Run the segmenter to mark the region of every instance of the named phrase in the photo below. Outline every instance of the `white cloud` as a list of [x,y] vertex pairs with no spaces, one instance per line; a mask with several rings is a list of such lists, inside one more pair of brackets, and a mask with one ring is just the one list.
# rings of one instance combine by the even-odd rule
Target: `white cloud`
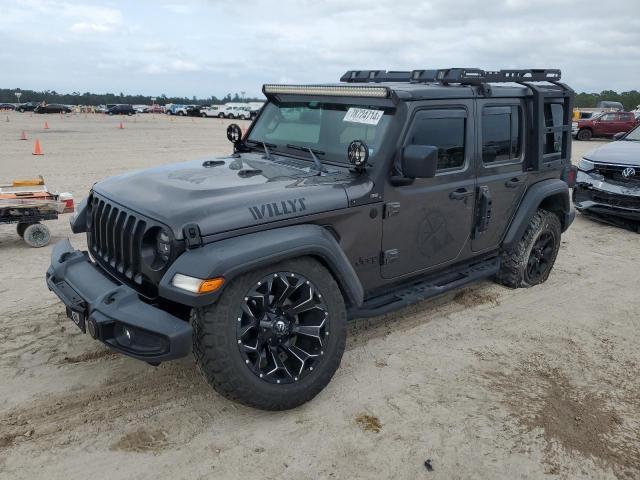
[[[345,70],[357,68],[405,69],[465,66],[490,69],[539,67],[562,68],[564,80],[579,91],[622,90],[639,89],[640,69],[640,3],[636,0],[619,0],[615,8],[604,12],[601,0],[404,0],[400,2],[392,0],[280,0],[276,6],[272,0],[245,0],[241,2],[222,2],[218,0],[110,1],[109,6],[58,0],[0,0],[0,44],[11,45],[10,51],[0,53],[3,59],[3,83],[22,85],[29,81],[38,81],[37,88],[165,92],[169,94],[196,95],[222,94],[243,90],[258,95],[262,83],[284,79],[294,82],[335,82]],[[49,68],[51,75],[38,75]]]

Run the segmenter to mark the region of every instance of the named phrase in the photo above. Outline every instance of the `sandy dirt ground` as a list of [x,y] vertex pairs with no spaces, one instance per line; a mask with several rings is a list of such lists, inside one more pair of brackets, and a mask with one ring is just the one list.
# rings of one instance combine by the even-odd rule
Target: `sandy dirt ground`
[[[30,249],[16,235],[14,225],[0,227],[0,479],[280,478],[489,479],[547,478],[579,479],[640,478],[640,352],[637,345],[640,334],[640,235],[578,217],[564,237],[555,269],[546,284],[530,289],[509,290],[489,281],[385,317],[353,323],[342,364],[332,382],[315,400],[291,412],[267,413],[239,406],[214,393],[198,373],[191,358],[156,368],[112,353],[80,331],[66,318],[62,304],[47,290],[44,279],[51,248]],[[141,116],[124,119],[124,129],[118,129],[119,119],[100,116],[47,116],[49,130],[43,130],[44,116],[12,113],[0,116],[0,179],[44,175],[51,188],[71,191],[79,200],[98,179],[128,170],[229,152],[222,120]],[[66,216],[50,224],[54,242],[70,235]],[[600,142],[574,142],[574,162]],[[41,140],[44,157],[31,156],[35,137]],[[86,247],[82,234],[71,238],[76,248]],[[18,140],[23,129],[30,140]]]

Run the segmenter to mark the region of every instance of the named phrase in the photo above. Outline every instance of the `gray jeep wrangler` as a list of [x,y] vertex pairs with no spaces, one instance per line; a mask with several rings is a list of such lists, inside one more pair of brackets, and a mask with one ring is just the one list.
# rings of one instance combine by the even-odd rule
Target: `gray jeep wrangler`
[[234,147],[234,154],[125,174],[96,183],[70,223],[73,233],[87,232],[88,251],[74,250],[68,240],[56,244],[46,276],[48,287],[61,299],[76,326],[114,350],[154,365],[193,353],[200,370],[217,392],[247,405],[268,410],[291,409],[311,399],[325,387],[340,364],[345,346],[347,319],[384,314],[484,278],[492,278],[509,287],[529,287],[547,280],[557,255],[562,235],[575,218],[568,193],[576,173],[570,162],[573,90],[561,83],[559,70],[509,70],[447,69],[404,72],[348,71],[337,85],[263,85],[267,103],[244,135],[234,124],[226,132]]

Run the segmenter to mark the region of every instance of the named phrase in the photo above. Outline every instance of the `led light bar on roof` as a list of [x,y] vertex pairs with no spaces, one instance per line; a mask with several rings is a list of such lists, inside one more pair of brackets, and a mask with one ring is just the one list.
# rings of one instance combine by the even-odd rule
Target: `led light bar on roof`
[[390,96],[390,91],[387,87],[373,86],[355,86],[349,85],[341,86],[319,85],[293,85],[271,84],[267,84],[262,87],[265,95],[289,94],[293,95],[344,96],[387,98]]

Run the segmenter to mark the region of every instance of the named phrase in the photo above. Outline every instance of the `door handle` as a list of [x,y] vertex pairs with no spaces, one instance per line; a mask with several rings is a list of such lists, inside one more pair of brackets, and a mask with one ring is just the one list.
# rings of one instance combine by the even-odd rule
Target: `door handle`
[[473,195],[473,191],[469,190],[465,188],[459,188],[449,194],[450,199],[455,200],[461,200]]
[[521,183],[519,178],[515,177],[510,180],[504,183],[507,188],[514,188],[518,187]]

